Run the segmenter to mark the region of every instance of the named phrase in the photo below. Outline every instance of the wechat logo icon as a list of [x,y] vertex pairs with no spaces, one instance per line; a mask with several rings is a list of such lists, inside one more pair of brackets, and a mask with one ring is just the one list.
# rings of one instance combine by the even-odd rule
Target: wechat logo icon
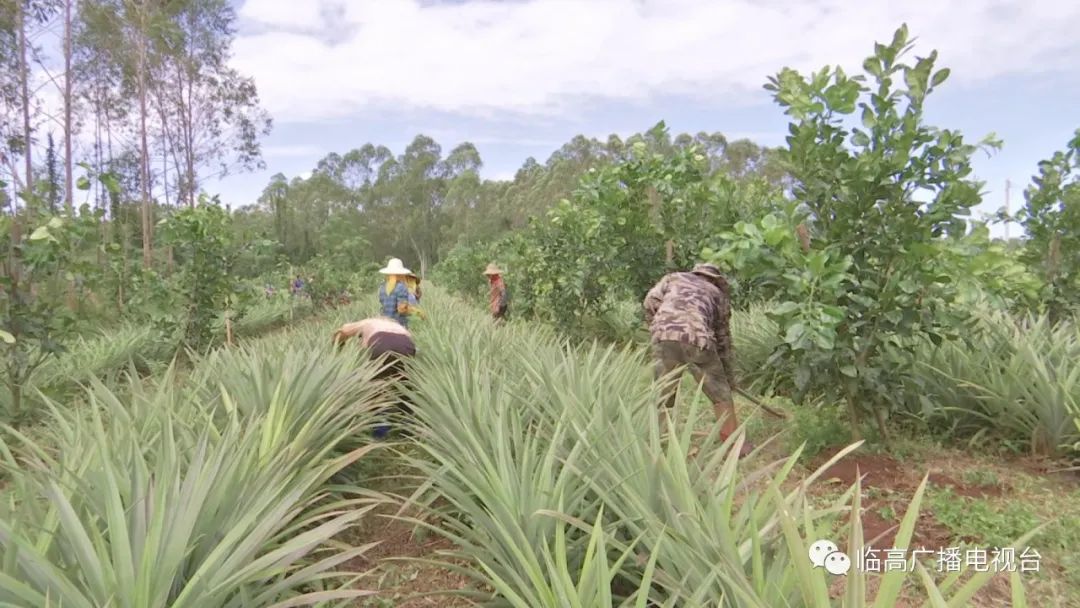
[[851,567],[851,561],[848,555],[839,551],[837,546],[834,542],[827,540],[818,540],[811,545],[809,549],[809,558],[814,567],[822,567],[831,574],[836,575],[846,575],[849,571]]

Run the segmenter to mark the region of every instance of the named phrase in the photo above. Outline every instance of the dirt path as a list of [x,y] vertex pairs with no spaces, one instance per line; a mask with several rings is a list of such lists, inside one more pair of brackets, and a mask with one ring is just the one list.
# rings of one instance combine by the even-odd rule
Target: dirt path
[[[396,507],[387,505],[377,516],[374,511],[369,517],[371,524],[358,535],[349,539],[354,546],[372,542],[380,542],[364,555],[344,564],[343,570],[364,574],[356,586],[377,591],[377,595],[362,599],[355,605],[365,607],[387,607],[404,608],[443,607],[452,608],[474,605],[469,599],[441,594],[448,590],[462,590],[470,587],[470,578],[436,565],[399,560],[420,559],[439,559],[439,552],[453,549],[452,543],[444,538],[429,534],[414,535],[413,524],[386,517],[396,511]],[[414,596],[427,593],[440,594],[421,597]]]
[[[446,561],[445,552],[454,550],[454,544],[449,540],[396,516],[404,500],[396,500],[379,505],[365,516],[362,526],[353,530],[345,540],[353,546],[378,543],[364,554],[345,563],[340,569],[362,575],[355,587],[377,591],[377,595],[363,598],[354,605],[367,608],[455,608],[476,605],[467,598],[444,594],[448,591],[475,589],[475,583],[467,576],[436,564],[424,563],[418,560]],[[372,490],[400,497],[408,495],[415,489],[415,477],[402,457],[390,450],[378,454],[374,467],[380,472],[379,478],[368,480],[367,484]],[[422,519],[417,509],[404,512],[401,516]],[[465,562],[454,560],[455,564],[465,566]]]

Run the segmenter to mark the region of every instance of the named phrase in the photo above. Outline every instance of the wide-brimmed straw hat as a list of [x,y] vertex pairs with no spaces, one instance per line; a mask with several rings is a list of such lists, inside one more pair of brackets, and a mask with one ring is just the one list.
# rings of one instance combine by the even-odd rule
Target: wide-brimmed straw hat
[[386,275],[408,275],[412,273],[409,269],[405,268],[401,260],[397,258],[391,258],[385,268],[379,270],[379,273]]
[[483,273],[485,275],[500,275],[504,273],[498,266],[493,263],[489,263],[487,267]]
[[697,274],[712,279],[724,279],[723,275],[717,266],[707,263],[702,263],[694,266],[692,273]]

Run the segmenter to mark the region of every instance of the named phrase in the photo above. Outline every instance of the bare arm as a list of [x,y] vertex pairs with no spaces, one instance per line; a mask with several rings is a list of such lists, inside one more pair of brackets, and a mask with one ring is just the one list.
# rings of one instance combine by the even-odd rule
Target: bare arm
[[333,338],[336,345],[340,346],[349,339],[363,334],[364,329],[369,325],[365,319],[364,321],[348,323],[340,327],[335,333]]

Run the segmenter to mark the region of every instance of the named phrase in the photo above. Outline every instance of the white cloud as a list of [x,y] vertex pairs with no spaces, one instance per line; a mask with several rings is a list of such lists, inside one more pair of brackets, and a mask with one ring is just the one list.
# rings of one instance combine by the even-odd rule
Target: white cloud
[[268,145],[262,147],[263,156],[267,158],[286,158],[322,156],[326,154],[325,150],[319,146],[304,144],[296,144],[294,145]]
[[512,181],[515,177],[518,171],[508,171],[504,170],[502,171],[498,171],[490,172],[490,174],[483,175],[483,178],[495,181]]
[[422,7],[418,0],[247,0],[239,12],[259,33],[240,37],[235,44],[235,67],[255,77],[264,102],[279,122],[332,120],[380,107],[432,110],[488,117],[500,114],[567,116],[580,111],[589,100],[642,101],[658,94],[691,96],[708,101],[735,103],[768,99],[760,88],[766,77],[785,65],[804,70],[837,63],[857,69],[876,41],[887,41],[897,25],[905,20],[918,39],[917,55],[938,48],[942,64],[953,68],[955,84],[974,83],[1013,73],[1049,72],[1074,81],[1080,76],[1080,3],[1055,0],[907,0],[903,2],[835,0],[535,0],[509,3],[485,0]]
[[270,0],[245,0],[238,13],[241,18],[252,20],[271,27],[294,28],[317,28],[320,24],[320,16],[316,3],[290,1]]
[[484,128],[485,134],[480,134],[464,129],[449,127],[412,125],[402,131],[409,133],[421,133],[432,138],[447,148],[467,141],[475,145],[493,144],[556,149],[566,142],[556,137],[538,137],[519,134],[520,129],[495,133],[489,132],[498,128],[492,127]]

